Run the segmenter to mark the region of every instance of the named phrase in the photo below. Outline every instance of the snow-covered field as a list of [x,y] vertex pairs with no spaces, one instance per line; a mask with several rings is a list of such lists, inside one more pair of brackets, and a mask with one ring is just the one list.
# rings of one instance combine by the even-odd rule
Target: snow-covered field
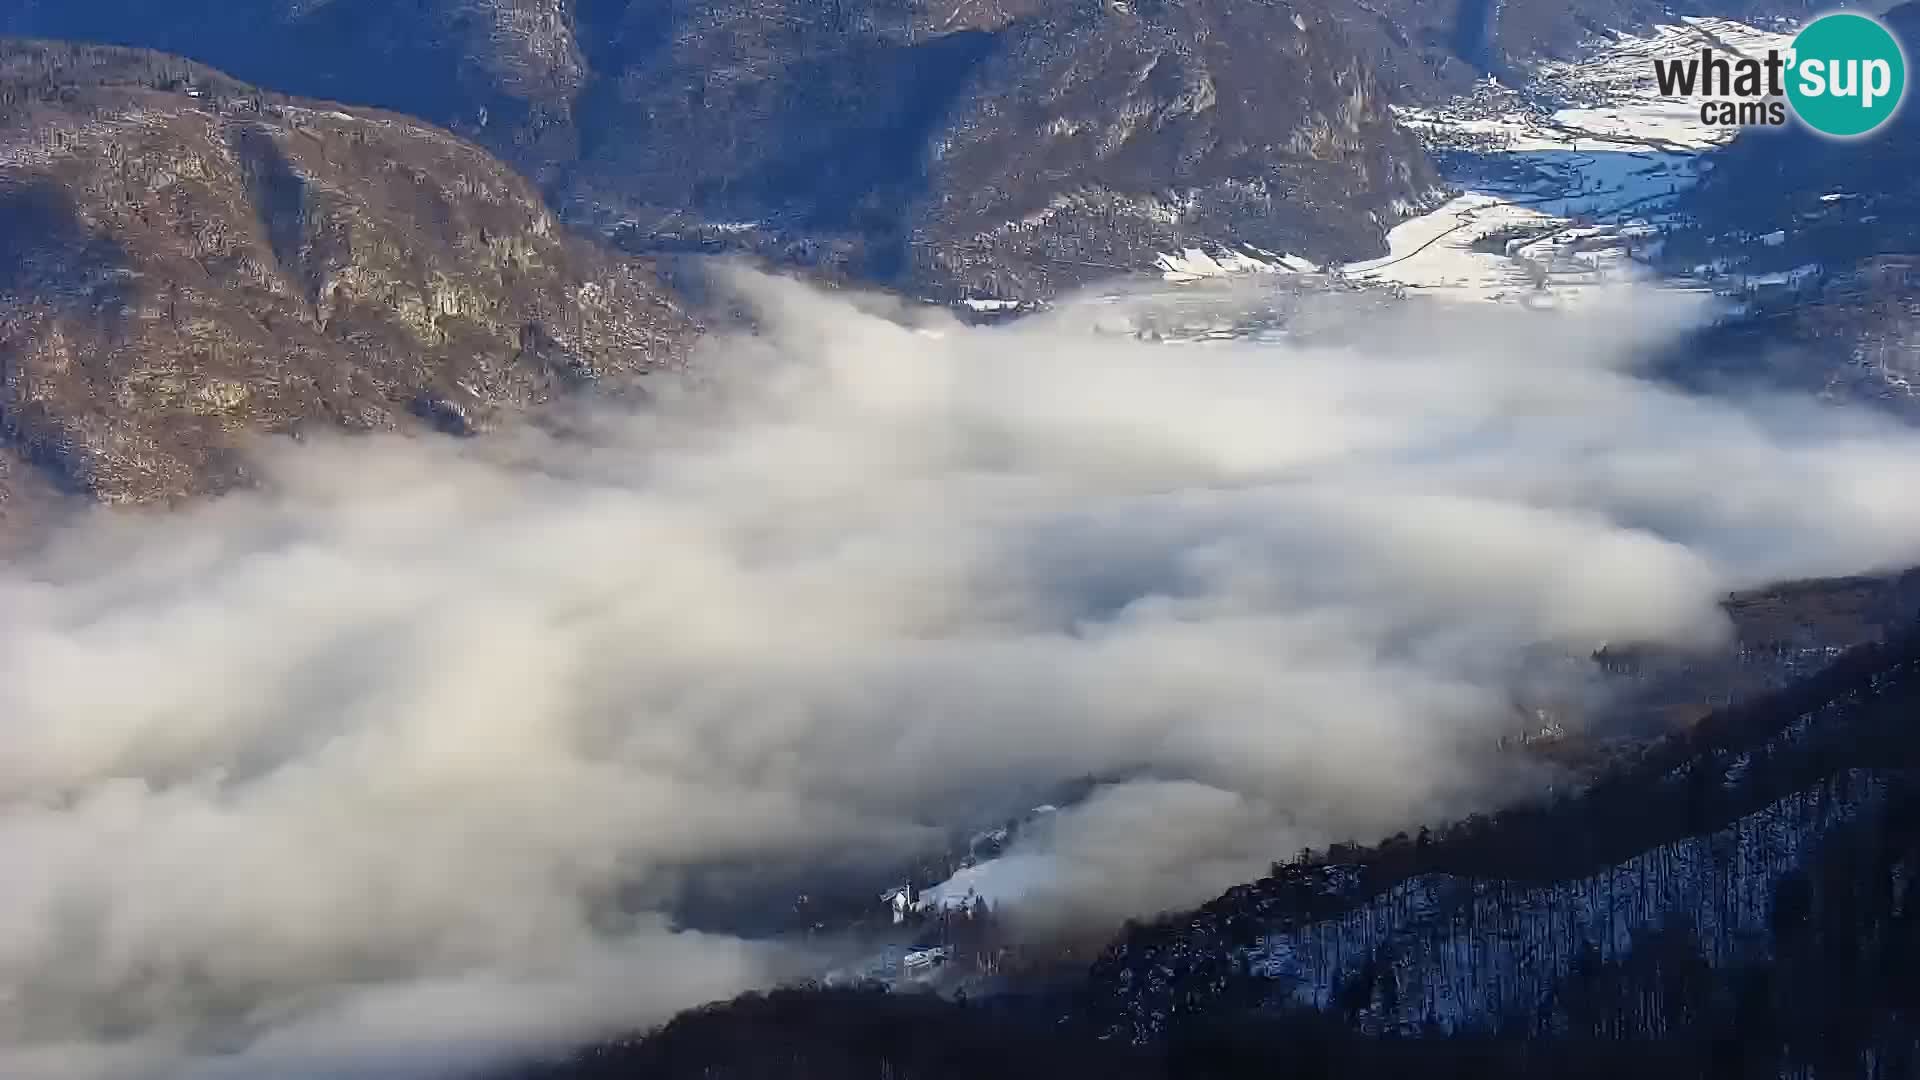
[[[1328,280],[1455,301],[1503,301],[1550,308],[1579,302],[1601,285],[1647,276],[1641,266],[1659,254],[1663,228],[1677,223],[1673,206],[1712,167],[1708,152],[1732,139],[1739,130],[1701,123],[1698,99],[1661,96],[1654,79],[1654,58],[1687,58],[1705,47],[1747,56],[1791,45],[1792,30],[1766,30],[1724,19],[1688,17],[1645,35],[1597,39],[1576,60],[1540,65],[1519,88],[1489,80],[1440,109],[1397,108],[1401,121],[1415,130],[1440,162],[1447,188],[1434,193],[1437,206],[1398,225],[1387,234],[1388,255],[1326,269],[1299,257],[1244,245],[1216,244],[1160,254],[1156,269],[1172,285],[1264,278],[1324,286]],[[1244,337],[1245,327],[1238,327],[1198,337]],[[1196,340],[1193,335],[1175,334],[1166,341]]]
[[1458,194],[1443,205],[1390,231],[1388,256],[1342,267],[1349,281],[1401,287],[1451,299],[1502,300],[1555,305],[1577,300],[1597,285],[1638,275],[1638,261],[1654,253],[1676,197],[1697,183],[1708,163],[1704,153],[1732,138],[1738,130],[1702,125],[1696,100],[1661,96],[1653,82],[1653,58],[1691,55],[1703,47],[1753,54],[1789,45],[1792,33],[1772,32],[1721,19],[1689,18],[1648,35],[1598,43],[1576,61],[1541,66],[1524,88],[1508,88],[1491,81],[1440,110],[1404,109],[1399,114],[1439,155]]
[[1178,283],[1249,273],[1317,273],[1322,269],[1311,261],[1299,256],[1274,252],[1248,245],[1238,250],[1221,248],[1211,251],[1198,247],[1189,247],[1177,253],[1162,253],[1156,261],[1165,280]]
[[[1321,289],[1334,282],[1457,301],[1503,301],[1550,308],[1579,302],[1597,286],[1648,276],[1641,267],[1659,254],[1663,229],[1677,223],[1673,205],[1711,169],[1710,151],[1734,138],[1739,129],[1702,124],[1699,98],[1662,97],[1655,82],[1655,58],[1686,59],[1704,49],[1755,56],[1791,45],[1793,29],[1769,30],[1718,18],[1687,17],[1646,34],[1597,38],[1575,60],[1538,65],[1517,88],[1490,78],[1442,108],[1395,108],[1400,120],[1418,133],[1440,164],[1445,187],[1431,193],[1430,210],[1401,222],[1388,233],[1386,256],[1325,268],[1303,257],[1232,241],[1212,241],[1158,254],[1154,268],[1165,283],[1180,286],[1251,280]],[[1013,313],[1029,306],[1013,301],[969,297],[961,302],[976,312]],[[1247,335],[1247,326],[1162,336],[1171,343]]]

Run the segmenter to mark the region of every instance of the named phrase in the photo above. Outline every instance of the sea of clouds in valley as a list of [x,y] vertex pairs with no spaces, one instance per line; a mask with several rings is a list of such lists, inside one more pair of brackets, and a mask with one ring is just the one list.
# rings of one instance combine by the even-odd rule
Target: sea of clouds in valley
[[1118,309],[1092,301],[995,328],[739,270],[726,278],[758,329],[710,334],[688,380],[651,382],[645,406],[580,408],[480,440],[365,436],[261,446],[258,489],[160,515],[92,512],[0,577],[0,1073],[18,1077],[421,1075],[516,1048],[593,1035],[816,968],[804,947],[677,930],[669,914],[701,867],[801,863],[823,852],[894,859],[939,842],[949,822],[1022,810],[1051,785],[1087,775],[1116,778],[1022,848],[1054,868],[1029,899],[1031,917],[1112,920],[1202,900],[1306,844],[1374,836],[1486,806],[1528,780],[1488,747],[1541,680],[1541,654],[1583,656],[1604,640],[1710,645],[1727,632],[1716,602],[1735,587],[1920,563],[1920,433],[1804,400],[1688,396],[1643,374],[1641,360],[1707,315],[1703,298],[1627,287],[1571,312],[1407,303],[1309,344],[1218,342],[1175,349],[1088,330]]

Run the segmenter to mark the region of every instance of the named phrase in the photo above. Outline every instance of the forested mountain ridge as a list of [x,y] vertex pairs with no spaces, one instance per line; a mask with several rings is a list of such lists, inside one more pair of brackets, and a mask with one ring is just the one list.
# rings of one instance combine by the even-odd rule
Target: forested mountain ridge
[[[1885,644],[1863,647],[1814,678],[1717,714],[1689,732],[1651,745],[1636,761],[1579,792],[1367,849],[1338,849],[1275,868],[1275,876],[1239,888],[1192,914],[1170,916],[1122,935],[1094,968],[1094,1011],[1124,1038],[1153,1039],[1183,1014],[1301,1005],[1337,1011],[1366,1031],[1511,1029],[1546,1037],[1578,1026],[1579,979],[1610,965],[1619,971],[1641,962],[1641,945],[1661,941],[1721,975],[1783,963],[1785,913],[1807,889],[1835,889],[1882,903],[1885,918],[1906,919],[1915,764],[1920,763],[1920,632],[1910,630]],[[1822,858],[1863,844],[1888,876],[1816,882]],[[1615,1034],[1654,1039],[1673,1018],[1650,1013]]]

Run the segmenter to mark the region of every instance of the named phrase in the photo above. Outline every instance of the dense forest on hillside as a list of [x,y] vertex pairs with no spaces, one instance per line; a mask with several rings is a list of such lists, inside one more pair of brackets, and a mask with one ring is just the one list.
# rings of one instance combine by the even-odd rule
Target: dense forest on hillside
[[1577,1040],[1541,1044],[1486,1036],[1376,1040],[1357,1036],[1324,1019],[1306,1014],[1271,1017],[1228,1016],[1184,1026],[1166,1045],[1147,1048],[1100,1040],[1088,1029],[1022,1000],[968,1003],[872,990],[791,990],[749,997],[683,1015],[647,1039],[596,1047],[566,1061],[514,1073],[514,1080],[956,1080],[987,1076],[1010,1080],[1095,1076],[1119,1080],[1362,1077],[1401,1076],[1413,1071],[1440,1078],[1609,1077],[1654,1066],[1657,1075],[1687,1075],[1688,1052],[1681,1046]]
[[[1526,994],[1518,984],[1555,986],[1559,970],[1577,975],[1590,945],[1608,962],[1640,956],[1638,937],[1675,926],[1658,905],[1689,901],[1704,933],[1690,942],[1718,960],[1770,961],[1778,950],[1744,938],[1781,907],[1773,892],[1798,878],[1808,847],[1826,848],[1860,827],[1900,837],[1894,812],[1913,792],[1914,720],[1920,713],[1920,632],[1911,629],[1882,644],[1856,649],[1813,679],[1719,712],[1691,730],[1647,747],[1636,760],[1580,791],[1482,816],[1418,837],[1303,856],[1189,914],[1171,916],[1125,931],[1092,970],[1094,1008],[1116,1032],[1153,1038],[1182,1013],[1212,1014],[1237,1002],[1277,1003],[1291,991],[1274,980],[1303,977],[1294,957],[1320,987],[1306,996],[1324,1007],[1341,996],[1338,985],[1360,984],[1352,1010],[1388,1027],[1405,1028],[1411,1008],[1395,996],[1439,981],[1448,1027],[1489,1027],[1515,1019],[1484,1010],[1511,1010]],[[1527,1001],[1524,1024],[1537,1033],[1570,1023],[1565,1000]],[[1905,890],[1903,876],[1891,884],[1860,879],[1848,888]]]

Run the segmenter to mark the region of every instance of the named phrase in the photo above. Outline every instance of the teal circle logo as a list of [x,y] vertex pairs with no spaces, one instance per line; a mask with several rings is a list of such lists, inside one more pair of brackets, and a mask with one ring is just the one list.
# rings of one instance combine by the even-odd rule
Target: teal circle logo
[[1887,123],[1899,109],[1906,87],[1906,58],[1899,42],[1878,20],[1855,12],[1827,14],[1806,25],[1793,40],[1786,94],[1800,120],[1816,132],[1836,138],[1853,138],[1869,134]]

